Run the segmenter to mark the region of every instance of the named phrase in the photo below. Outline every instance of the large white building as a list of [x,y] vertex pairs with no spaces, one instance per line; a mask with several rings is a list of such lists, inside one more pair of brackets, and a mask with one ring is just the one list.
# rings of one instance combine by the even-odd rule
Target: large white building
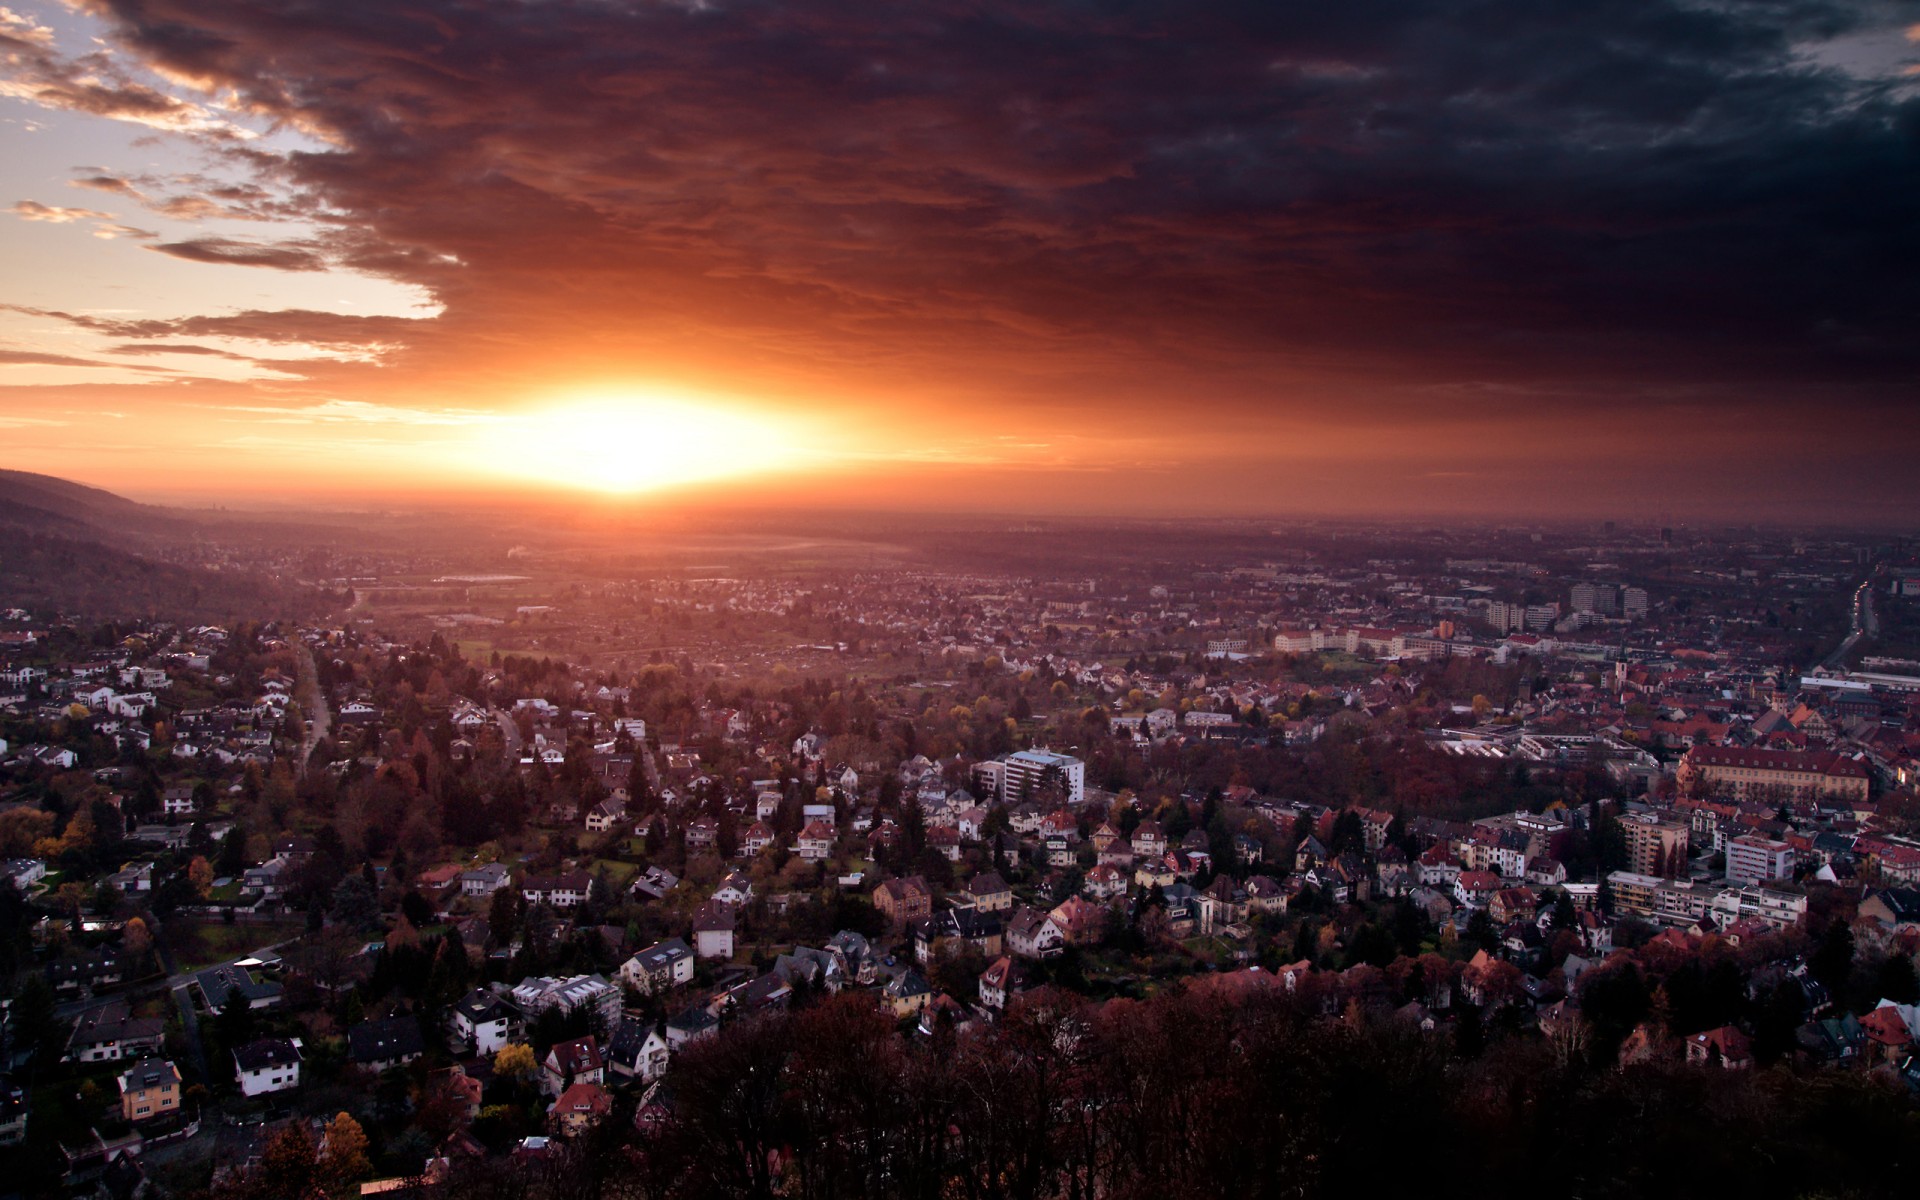
[[1728,840],[1725,852],[1725,878],[1731,884],[1756,884],[1771,880],[1792,878],[1794,851],[1788,843],[1751,835],[1744,835]]
[[620,989],[599,975],[584,975],[561,979],[546,977],[531,977],[514,987],[510,994],[511,1001],[530,1021],[549,1008],[557,1007],[568,1013],[583,1009],[594,1012],[597,1027],[610,1030],[616,1026],[621,1013],[623,997]]
[[1036,749],[1016,752],[1001,759],[997,782],[999,799],[1004,803],[1016,803],[1031,796],[1051,769],[1057,769],[1065,785],[1065,800],[1070,805],[1079,805],[1085,798],[1085,765],[1081,760],[1049,751]]

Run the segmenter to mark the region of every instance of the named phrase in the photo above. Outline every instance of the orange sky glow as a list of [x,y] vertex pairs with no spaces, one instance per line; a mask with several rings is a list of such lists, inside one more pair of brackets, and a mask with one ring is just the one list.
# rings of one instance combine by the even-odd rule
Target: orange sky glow
[[1644,14],[1516,11],[1465,44],[1457,5],[1435,0],[1371,17],[1148,5],[1100,21],[1073,7],[933,4],[908,14],[840,4],[349,6],[169,0],[49,0],[0,13],[0,467],[49,472],[146,498],[283,505],[572,492],[641,503],[676,497],[832,506],[1178,514],[1749,516],[1890,521],[1914,511],[1920,345],[1910,334],[1920,242],[1907,207],[1920,155],[1896,130],[1920,118],[1914,36],[1879,5],[1834,3],[1822,20],[1651,3]]

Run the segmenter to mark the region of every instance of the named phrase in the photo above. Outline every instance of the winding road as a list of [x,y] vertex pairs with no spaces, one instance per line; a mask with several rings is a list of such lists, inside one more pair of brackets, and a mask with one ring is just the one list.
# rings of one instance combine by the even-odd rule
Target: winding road
[[331,711],[319,686],[317,668],[311,649],[303,641],[297,643],[299,653],[298,664],[297,696],[308,722],[299,757],[299,771],[304,774],[313,752],[321,740],[329,736],[331,725]]
[[1849,634],[1820,665],[1828,671],[1845,671],[1847,657],[1862,637],[1878,636],[1878,618],[1873,601],[1873,577],[1871,573],[1856,589],[1853,597]]

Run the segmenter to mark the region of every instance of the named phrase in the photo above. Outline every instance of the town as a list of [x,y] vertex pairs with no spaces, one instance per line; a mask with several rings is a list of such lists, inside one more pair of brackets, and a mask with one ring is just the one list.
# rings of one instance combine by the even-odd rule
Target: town
[[[198,545],[196,562],[295,577],[321,599],[307,615],[98,616],[0,600],[0,944],[9,986],[0,1115],[1,1192],[113,1196],[586,1195],[583,1181],[640,1195],[1112,1196],[1180,1177],[1203,1194],[1386,1187],[1405,1160],[1301,1126],[1298,1145],[1249,1132],[1237,1107],[1280,1119],[1259,1071],[1384,1073],[1366,1106],[1563,1074],[1591,1106],[1650,1076],[1701,1092],[1748,1072],[1793,1122],[1818,1093],[1845,1140],[1910,1121],[1920,1072],[1920,547],[1886,535],[1607,523],[1575,528],[1022,528],[910,546],[662,552],[636,566],[603,548],[308,551]],[[1891,1187],[1890,1164],[1866,1162],[1846,1195]]]

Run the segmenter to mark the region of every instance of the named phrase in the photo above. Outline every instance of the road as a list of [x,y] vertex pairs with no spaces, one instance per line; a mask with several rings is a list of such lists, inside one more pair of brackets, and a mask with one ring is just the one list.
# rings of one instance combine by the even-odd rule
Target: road
[[193,1058],[199,1069],[199,1079],[210,1079],[208,1063],[191,992],[188,983],[178,983],[172,989],[173,999],[181,1015],[182,1031]]
[[506,761],[511,764],[518,761],[524,740],[511,715],[506,711],[495,708],[490,710],[502,733]]
[[1862,637],[1878,636],[1878,617],[1874,607],[1873,575],[1869,575],[1856,589],[1852,602],[1849,634],[1832,653],[1820,665],[1828,671],[1840,671],[1845,669],[1848,656]]
[[299,760],[300,772],[304,773],[314,750],[322,739],[329,735],[331,726],[330,709],[319,686],[317,668],[310,648],[303,642],[298,642],[299,661],[298,698],[308,720],[308,728],[303,740]]

